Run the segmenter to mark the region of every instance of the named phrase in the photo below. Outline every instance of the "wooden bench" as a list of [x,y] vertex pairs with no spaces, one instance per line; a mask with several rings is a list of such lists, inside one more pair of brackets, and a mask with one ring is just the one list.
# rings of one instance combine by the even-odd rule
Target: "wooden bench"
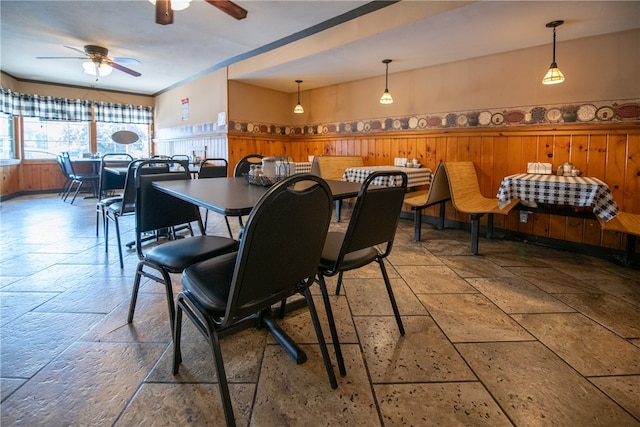
[[[345,170],[352,167],[363,167],[364,163],[363,158],[359,156],[315,156],[312,162],[311,173],[313,174],[329,180],[342,180]],[[341,212],[341,201],[335,201],[336,213],[336,221],[340,222]]]
[[451,200],[451,195],[445,169],[442,162],[438,166],[433,176],[428,190],[423,190],[407,193],[404,199],[404,203],[410,206],[414,213],[414,241],[421,241],[422,209],[438,204],[440,205],[439,218],[437,228],[440,229],[444,228],[445,214],[445,207],[446,201]]
[[493,237],[493,215],[498,214],[507,215],[513,207],[519,203],[518,199],[511,200],[508,206],[501,209],[498,206],[498,199],[484,197],[480,190],[479,183],[474,165],[469,161],[463,162],[445,162],[444,165],[448,180],[451,196],[452,203],[455,209],[460,212],[470,214],[471,220],[471,251],[473,255],[478,255],[479,229],[479,220],[484,214],[488,214],[487,233],[487,238]]
[[601,226],[602,230],[620,232],[627,235],[626,248],[624,262],[627,265],[633,265],[635,262],[635,257],[636,237],[640,237],[640,214],[635,214],[624,212],[619,212],[615,217],[608,221],[606,221],[598,216],[596,216]]

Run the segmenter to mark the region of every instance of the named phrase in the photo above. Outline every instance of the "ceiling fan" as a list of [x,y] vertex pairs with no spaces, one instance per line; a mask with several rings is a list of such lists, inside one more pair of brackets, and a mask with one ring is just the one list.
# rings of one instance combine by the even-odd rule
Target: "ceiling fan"
[[[173,0],[174,4],[172,8],[172,0],[149,0],[155,4],[156,12],[156,23],[163,25],[173,24],[173,10],[181,10],[187,7],[192,0]],[[246,18],[248,11],[229,0],[204,0],[208,3],[238,20]]]
[[141,76],[141,73],[121,65],[121,63],[130,63],[139,64],[140,62],[134,58],[112,57],[108,56],[108,49],[100,46],[92,45],[84,45],[84,51],[77,48],[69,46],[63,46],[84,55],[80,57],[37,57],[37,59],[77,59],[84,60],[83,67],[86,73],[96,76],[96,82],[99,76],[105,76],[111,73],[112,69],[116,69],[135,77]]

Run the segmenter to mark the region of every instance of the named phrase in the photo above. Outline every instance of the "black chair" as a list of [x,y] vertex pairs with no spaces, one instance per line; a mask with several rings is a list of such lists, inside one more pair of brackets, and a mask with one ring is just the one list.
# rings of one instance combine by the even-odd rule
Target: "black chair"
[[241,177],[245,174],[249,173],[251,165],[255,165],[262,164],[262,160],[264,156],[257,154],[249,154],[241,159],[236,165],[234,169],[234,177]]
[[60,168],[62,173],[65,178],[65,182],[60,192],[59,191],[59,196],[64,197],[70,187],[71,183],[72,183],[72,179],[68,172],[66,167],[65,166],[64,161],[62,157],[62,154],[58,154],[56,157],[56,161]]
[[135,160],[129,164],[125,180],[125,187],[122,196],[122,200],[113,203],[106,208],[105,213],[104,229],[105,241],[105,252],[108,252],[109,228],[109,221],[114,222],[116,230],[117,240],[119,255],[120,268],[124,268],[123,261],[119,218],[129,215],[133,215],[135,211],[136,192],[135,185],[135,174],[139,173],[143,174],[162,173],[168,172],[168,166],[159,162],[154,160],[155,166],[151,166],[147,164],[137,172],[135,168],[145,160]]
[[76,188],[71,203],[72,205],[75,200],[77,195],[85,183],[89,183],[91,185],[93,194],[97,197],[97,189],[99,178],[99,173],[76,173],[73,166],[73,162],[71,160],[68,152],[62,152],[61,155],[62,161],[67,175],[71,180],[71,181],[63,197],[64,202],[67,198],[76,183]]
[[171,156],[170,155],[170,159],[175,160],[182,160],[188,162],[192,161],[191,160],[190,156],[183,154],[175,154]]
[[[198,173],[198,179],[209,178],[219,178],[228,176],[228,161],[223,158],[207,158],[201,162]],[[230,225],[227,217],[225,215],[225,220],[230,237],[233,237]],[[206,230],[208,219],[208,210],[205,210],[204,226]]]
[[119,195],[114,192],[117,190],[124,190],[126,175],[115,174],[104,171],[106,167],[127,167],[130,162],[133,161],[133,157],[126,153],[106,153],[101,159],[100,174],[98,192],[98,201],[96,204],[96,237],[99,233],[99,228],[100,218],[102,218],[103,228],[106,220],[104,211],[109,205],[122,200],[122,191]]
[[[338,336],[335,328],[326,286],[325,278],[339,274],[335,293],[339,295],[343,272],[363,267],[375,261],[379,265],[401,336],[405,333],[402,322],[384,263],[391,252],[407,186],[407,177],[404,172],[392,171],[371,173],[364,181],[357,197],[346,232],[330,231],[327,236],[317,275],[328,317],[339,369],[342,375],[346,374]],[[402,176],[401,185],[393,187],[372,186],[373,181],[379,176]]]
[[180,347],[183,312],[191,319],[200,331],[209,341],[213,353],[227,426],[235,426],[235,421],[224,366],[219,339],[237,329],[238,324],[257,317],[259,325],[269,327],[273,305],[296,293],[303,294],[310,312],[331,386],[336,389],[337,383],[312,297],[309,288],[313,281],[330,221],[332,196],[327,184],[321,178],[299,173],[274,185],[261,199],[250,214],[237,254],[230,253],[188,267],[182,274],[183,291],[177,296],[174,335],[174,356],[173,373],[177,374],[182,360]]
[[[172,283],[170,273],[179,273],[192,264],[227,253],[238,251],[238,242],[230,238],[206,235],[201,219],[199,208],[195,205],[181,200],[155,189],[151,183],[158,181],[191,179],[189,169],[176,172],[156,174],[136,174],[136,200],[135,204],[136,222],[136,250],[140,260],[137,266],[128,318],[130,324],[133,320],[141,278],[145,277],[164,284],[166,293],[170,319],[170,326],[173,332],[173,322],[175,315]],[[178,226],[193,222],[198,224],[201,235],[168,241],[157,245],[145,252],[143,248],[144,234],[164,229],[170,230]],[[143,162],[136,166],[138,171],[151,162]],[[170,233],[168,238],[176,238]]]

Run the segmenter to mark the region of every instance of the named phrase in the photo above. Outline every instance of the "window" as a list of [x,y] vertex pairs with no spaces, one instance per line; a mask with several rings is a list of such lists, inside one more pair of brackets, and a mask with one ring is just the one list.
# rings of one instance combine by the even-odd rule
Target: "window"
[[[97,146],[98,152],[102,154],[109,153],[127,153],[131,155],[135,158],[144,158],[149,157],[149,125],[143,124],[130,124],[118,123],[96,122],[97,132]],[[131,131],[139,136],[138,141],[132,144],[125,145],[114,142],[111,137],[115,132],[124,130]]]
[[0,160],[12,159],[16,158],[14,150],[13,124],[13,120],[11,116],[6,114],[0,113]]
[[82,157],[84,153],[90,153],[89,123],[85,122],[59,121],[53,121],[41,120],[37,118],[23,117],[24,137],[24,145],[25,159],[49,159],[54,158],[59,152],[68,151],[71,157]]

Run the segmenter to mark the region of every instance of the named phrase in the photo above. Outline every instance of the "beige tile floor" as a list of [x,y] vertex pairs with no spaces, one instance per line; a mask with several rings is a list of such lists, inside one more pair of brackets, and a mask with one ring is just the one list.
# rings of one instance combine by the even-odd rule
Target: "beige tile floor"
[[[245,426],[566,426],[640,426],[640,271],[599,259],[512,241],[481,239],[479,257],[469,255],[469,233],[461,230],[435,230],[425,225],[423,243],[412,242],[412,221],[402,219],[388,268],[406,329],[405,337],[399,335],[378,270],[373,266],[346,275],[342,295],[332,297],[347,368],[336,390],[330,389],[308,313],[302,308],[280,321],[284,329],[306,350],[309,361],[298,366],[264,330],[249,329],[223,339],[222,343],[237,424]],[[23,197],[2,202],[0,231],[1,365],[1,425],[38,426],[222,425],[223,419],[211,354],[204,340],[188,322],[183,337],[183,363],[178,377],[171,374],[171,339],[162,287],[150,282],[143,284],[133,325],[125,321],[137,257],[126,251],[124,271],[119,268],[114,238],[109,243],[109,254],[105,254],[102,234],[95,238],[95,200],[79,200],[72,206],[53,195]],[[210,215],[209,233],[225,230],[221,217]],[[123,240],[133,238],[131,217],[123,225]]]

